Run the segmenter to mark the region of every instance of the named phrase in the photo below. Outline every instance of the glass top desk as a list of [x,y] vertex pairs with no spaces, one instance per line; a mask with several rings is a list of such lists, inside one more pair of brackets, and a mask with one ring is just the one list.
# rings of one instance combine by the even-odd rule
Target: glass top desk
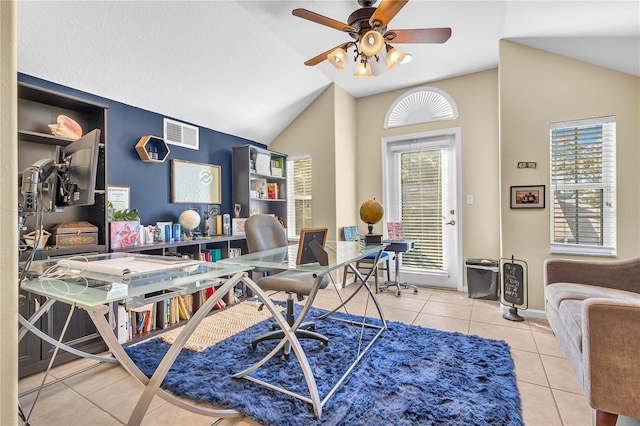
[[[285,335],[282,341],[260,361],[251,367],[234,375],[234,377],[247,379],[292,396],[312,404],[317,418],[321,416],[322,408],[344,381],[364,355],[386,328],[386,324],[381,307],[375,295],[367,282],[372,273],[376,273],[376,268],[372,268],[365,277],[353,264],[357,261],[372,254],[376,254],[376,264],[387,244],[361,246],[359,242],[338,241],[336,242],[327,242],[324,248],[327,254],[328,261],[324,266],[317,263],[296,265],[298,245],[291,245],[221,260],[217,264],[236,264],[248,267],[270,270],[281,270],[314,273],[315,283],[304,305],[293,326],[279,323]],[[346,321],[354,325],[379,329],[372,340],[362,349],[362,341],[357,342],[359,350],[357,356],[345,373],[321,401],[316,380],[305,354],[294,332],[299,327],[312,305],[324,276],[341,267],[350,267],[358,278],[359,285],[352,294],[335,309],[321,316],[319,319],[346,320],[330,316],[344,307],[364,288],[375,305],[381,325],[367,323],[364,319],[360,322]],[[284,346],[288,340],[300,363],[309,390],[310,398],[252,377],[250,374],[269,360]]]
[[[61,343],[75,306],[87,312],[116,360],[133,376],[143,384],[145,388],[128,422],[134,425],[140,424],[155,394],[175,405],[196,413],[218,417],[233,417],[242,415],[235,410],[215,409],[189,404],[160,389],[160,385],[178,355],[193,332],[220,299],[242,281],[259,297],[277,321],[286,324],[276,307],[252,280],[246,279],[250,267],[242,264],[201,262],[180,260],[168,260],[162,257],[127,253],[113,253],[90,256],[38,261],[32,263],[29,269],[31,278],[26,279],[20,284],[22,289],[45,297],[49,300],[28,320],[21,318],[21,336],[35,329],[33,323],[56,301],[69,304],[71,309],[58,341],[48,336],[55,348],[53,355],[54,359],[59,348],[74,350]],[[118,341],[112,326],[106,318],[111,303],[118,302],[134,307],[176,296],[195,292],[218,284],[222,284],[214,294],[205,301],[186,324],[150,379],[131,360]],[[77,355],[84,356],[88,355],[77,351]],[[76,258],[76,263],[68,261]]]

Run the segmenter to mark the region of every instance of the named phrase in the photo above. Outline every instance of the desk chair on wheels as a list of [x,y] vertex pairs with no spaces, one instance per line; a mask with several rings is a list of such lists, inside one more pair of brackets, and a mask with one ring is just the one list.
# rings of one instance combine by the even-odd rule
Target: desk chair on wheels
[[[390,261],[390,257],[387,252],[383,252],[379,258],[377,263],[375,263],[376,255],[370,255],[356,262],[355,266],[365,277],[371,269],[375,267],[379,270],[386,271],[387,281],[391,281],[390,268],[389,269]],[[351,226],[349,227],[343,227],[343,234],[345,241],[359,241],[359,234],[357,226]],[[345,285],[349,274],[356,274],[349,268],[345,266],[343,277],[343,285]],[[374,278],[376,293],[380,293],[377,270],[374,276]]]
[[[256,284],[265,291],[283,291],[288,294],[286,305],[286,321],[291,327],[295,323],[293,294],[295,293],[299,301],[310,294],[314,284],[315,279],[312,273],[293,271],[268,271],[257,269],[256,272],[265,272],[269,274],[257,280]],[[271,215],[258,214],[250,217],[245,223],[245,231],[248,250],[251,253],[287,246],[288,242],[285,231],[279,221]],[[324,345],[328,345],[328,339],[324,336],[315,332],[315,324],[311,322],[302,322],[295,332],[297,338],[309,338],[318,340]],[[267,340],[281,340],[285,337],[283,331],[275,324],[272,331],[256,337],[252,341],[250,345],[254,350],[260,342]],[[288,357],[291,350],[290,343],[286,342],[284,349],[284,358]],[[320,287],[325,288],[329,281],[326,275],[322,280]]]

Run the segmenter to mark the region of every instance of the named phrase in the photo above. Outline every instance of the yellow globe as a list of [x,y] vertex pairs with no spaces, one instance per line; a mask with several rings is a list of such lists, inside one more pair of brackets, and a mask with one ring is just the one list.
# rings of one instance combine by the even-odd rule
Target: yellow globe
[[384,214],[384,210],[383,205],[374,199],[366,201],[361,205],[360,210],[360,218],[366,223],[370,225],[376,224],[383,218]]

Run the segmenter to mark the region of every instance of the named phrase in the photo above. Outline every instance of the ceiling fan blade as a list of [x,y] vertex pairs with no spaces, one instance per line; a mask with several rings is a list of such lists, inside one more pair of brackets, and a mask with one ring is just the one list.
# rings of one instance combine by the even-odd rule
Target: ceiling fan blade
[[369,24],[373,27],[379,27],[381,28],[386,27],[391,20],[404,6],[409,0],[383,0],[380,4],[376,9],[370,19]]
[[323,53],[311,59],[306,61],[304,64],[307,66],[314,66],[318,64],[327,59],[327,55],[335,50],[335,49],[342,48],[346,50],[348,46],[354,42],[349,42],[334,47]]
[[387,42],[398,43],[445,43],[451,36],[451,28],[431,28],[429,29],[416,29],[394,30],[390,30],[385,33],[384,37]]
[[291,13],[295,16],[336,29],[347,33],[356,32],[355,28],[349,25],[330,18],[324,16],[308,10],[298,8],[300,9],[294,9]]

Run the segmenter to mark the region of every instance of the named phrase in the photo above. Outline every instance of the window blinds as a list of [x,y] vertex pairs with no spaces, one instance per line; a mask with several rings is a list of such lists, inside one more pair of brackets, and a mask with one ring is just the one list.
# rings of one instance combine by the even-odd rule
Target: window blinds
[[552,252],[595,254],[616,254],[616,229],[615,200],[616,168],[615,155],[616,128],[615,117],[601,117],[601,118],[555,123],[550,125],[551,154],[551,195],[552,199],[551,220],[551,240]]
[[298,238],[300,234],[300,229],[312,226],[312,163],[310,155],[304,157],[288,158],[287,161],[287,230],[289,238]]

